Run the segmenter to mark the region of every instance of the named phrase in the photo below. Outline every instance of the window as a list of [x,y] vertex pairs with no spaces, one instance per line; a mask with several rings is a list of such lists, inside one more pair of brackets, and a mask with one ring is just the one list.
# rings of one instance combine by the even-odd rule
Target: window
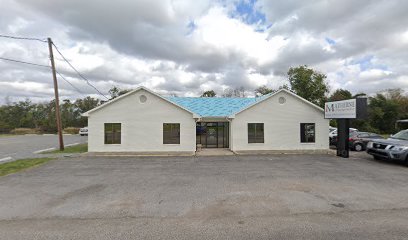
[[104,126],[104,134],[105,144],[121,144],[121,123],[105,123]]
[[264,124],[262,123],[248,123],[248,143],[264,143]]
[[315,123],[301,123],[300,126],[301,142],[304,143],[314,143],[315,141]]
[[180,124],[178,123],[164,123],[163,126],[163,144],[180,144]]

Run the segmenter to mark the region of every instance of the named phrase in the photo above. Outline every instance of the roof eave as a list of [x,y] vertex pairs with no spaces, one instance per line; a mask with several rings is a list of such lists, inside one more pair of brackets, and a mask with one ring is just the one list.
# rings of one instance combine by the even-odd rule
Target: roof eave
[[112,104],[112,103],[128,96],[140,90],[144,90],[151,94],[156,96],[188,112],[192,114],[193,116],[193,118],[200,118],[201,116],[185,108],[174,102],[167,99],[159,94],[158,94],[143,86],[141,86],[127,93],[113,99],[107,102],[88,111],[84,113],[83,112],[83,116],[89,117],[89,114],[102,108],[106,106],[107,105]]
[[205,118],[212,119],[222,119],[229,118],[233,118],[236,116],[234,115],[228,115],[226,116],[203,116],[200,118],[205,119]]
[[307,100],[292,92],[288,90],[284,89],[281,89],[277,91],[262,99],[253,103],[242,109],[233,114],[234,116],[264,101],[276,95],[281,92],[285,92],[295,97],[317,109],[323,113],[324,113],[324,109]]

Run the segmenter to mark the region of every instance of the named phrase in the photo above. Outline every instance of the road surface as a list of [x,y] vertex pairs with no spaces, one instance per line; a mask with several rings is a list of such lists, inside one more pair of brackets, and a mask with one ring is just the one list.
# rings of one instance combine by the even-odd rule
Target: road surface
[[[18,136],[8,136],[0,137],[0,162],[2,162],[25,158],[38,157],[38,152],[47,149],[58,148],[58,135],[20,135]],[[83,143],[87,142],[87,137],[82,137],[78,135],[64,135],[64,141],[65,145],[73,144],[78,143]]]

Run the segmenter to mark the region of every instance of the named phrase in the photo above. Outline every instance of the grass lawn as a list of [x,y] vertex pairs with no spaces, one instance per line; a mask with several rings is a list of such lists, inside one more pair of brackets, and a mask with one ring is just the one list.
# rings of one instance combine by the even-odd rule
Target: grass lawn
[[15,136],[16,135],[10,134],[0,134],[0,138],[3,137]]
[[1,176],[17,172],[21,170],[29,168],[40,165],[47,162],[51,160],[53,160],[56,158],[35,158],[31,159],[25,159],[17,160],[12,162],[8,162],[0,164],[0,176]]
[[88,151],[88,147],[87,143],[83,144],[80,144],[72,146],[66,147],[65,147],[64,151],[56,150],[49,151],[45,152],[43,152],[44,154],[57,153],[83,153]]

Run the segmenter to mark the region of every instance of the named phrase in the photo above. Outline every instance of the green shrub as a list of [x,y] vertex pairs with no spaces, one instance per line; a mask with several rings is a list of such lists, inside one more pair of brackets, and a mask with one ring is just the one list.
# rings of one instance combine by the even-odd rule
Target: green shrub
[[32,128],[16,128],[12,130],[9,132],[12,134],[20,135],[29,134],[38,134],[40,133],[40,129]]
[[72,127],[68,127],[64,129],[64,133],[69,134],[78,134],[80,129],[81,128]]

